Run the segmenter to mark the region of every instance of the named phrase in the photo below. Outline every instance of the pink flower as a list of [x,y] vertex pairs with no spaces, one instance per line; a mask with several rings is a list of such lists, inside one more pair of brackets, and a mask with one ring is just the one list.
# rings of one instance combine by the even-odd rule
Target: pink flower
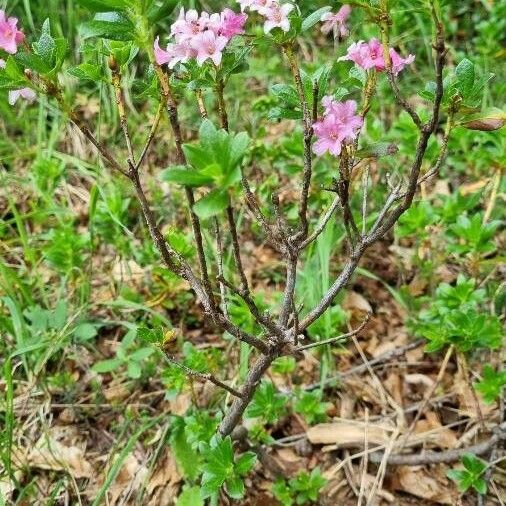
[[214,32],[208,30],[192,38],[190,42],[191,47],[197,52],[196,56],[197,64],[202,65],[208,59],[212,60],[217,67],[220,64],[222,59],[222,53],[229,40],[223,36],[216,36]]
[[174,52],[172,51],[164,50],[160,47],[159,42],[159,37],[156,37],[154,44],[154,50],[155,60],[158,65],[162,65],[166,64],[170,62],[174,56]]
[[275,3],[268,7],[259,9],[259,13],[266,17],[266,20],[264,24],[264,32],[268,33],[275,28],[279,28],[285,32],[290,31],[290,22],[287,15],[294,9],[294,5],[289,3],[281,5]]
[[244,28],[247,18],[247,14],[237,14],[230,9],[226,8],[221,14],[213,14],[210,19],[211,19],[209,27],[213,30],[216,35],[221,35],[229,39],[230,39],[237,35],[244,33]]
[[250,10],[253,11],[257,11],[261,13],[267,9],[271,8],[272,7],[278,6],[278,4],[277,0],[253,0],[250,5]]
[[[374,38],[367,42],[360,41],[351,45],[348,49],[347,55],[338,59],[337,61],[350,60],[360,67],[366,70],[373,68],[380,72],[386,70],[386,65],[384,57],[383,46],[377,39]],[[392,64],[392,71],[396,76],[407,65],[412,63],[415,58],[413,54],[403,59],[392,47],[389,51]]]
[[249,9],[253,11],[257,11],[259,7],[263,6],[267,6],[267,4],[272,4],[274,0],[237,0],[241,7],[241,12],[243,12],[247,9]]
[[161,49],[159,45],[159,38],[157,37],[154,44],[155,59],[158,65],[168,64],[169,69],[173,69],[177,63],[186,63],[191,58],[196,57],[197,53],[190,45],[190,41],[185,41],[178,43],[168,44],[167,49],[165,50]]
[[398,75],[398,73],[404,69],[404,67],[410,64],[415,60],[415,56],[411,54],[406,57],[407,58],[403,58],[392,48],[388,51],[390,52],[390,56],[392,64],[392,71],[394,75]]
[[356,114],[357,105],[355,101],[351,100],[344,102],[337,102],[332,97],[328,96],[322,100],[325,110],[323,120],[314,123],[313,128],[317,140],[313,146],[313,152],[318,156],[322,156],[326,151],[335,156],[339,156],[342,150],[342,145],[355,140],[363,123],[363,118]]
[[374,68],[378,71],[383,71],[385,68],[385,64],[382,45],[375,37],[368,42],[360,41],[351,45],[348,49],[347,55],[338,59],[337,61],[350,60],[360,67],[366,70]]
[[7,18],[4,11],[0,9],[0,48],[11,54],[15,54],[17,51],[17,46],[24,41],[25,37],[23,33],[17,29],[18,18],[12,17]]
[[324,22],[320,30],[326,35],[333,31],[335,39],[338,35],[343,38],[348,36],[349,32],[346,22],[351,12],[351,8],[348,4],[344,4],[339,10],[336,14],[330,12],[326,13],[322,16],[321,21]]
[[25,99],[27,102],[32,103],[36,100],[36,93],[32,89],[28,88],[21,88],[23,89],[13,90],[9,91],[8,101],[10,105],[15,105],[18,99],[21,98]]
[[179,17],[171,26],[171,33],[175,38],[176,42],[181,42],[188,40],[202,32],[207,28],[209,21],[209,14],[203,12],[200,16],[196,10],[189,10],[186,14],[183,7],[180,12]]

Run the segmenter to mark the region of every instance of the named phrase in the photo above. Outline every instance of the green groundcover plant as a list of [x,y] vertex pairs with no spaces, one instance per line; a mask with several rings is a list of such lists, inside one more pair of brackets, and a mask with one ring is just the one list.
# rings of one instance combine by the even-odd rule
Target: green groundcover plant
[[[157,350],[170,364],[165,380],[175,392],[188,377],[212,382],[233,399],[218,421],[196,412],[176,421],[171,440],[189,482],[177,504],[199,504],[223,490],[233,500],[244,496],[244,476],[255,466],[256,455],[249,451],[236,456],[231,437],[244,416],[274,425],[283,415],[288,399],[263,377],[274,362],[282,375],[296,366],[287,360],[310,348],[338,343],[362,330],[367,321],[347,334],[305,343],[306,334],[324,335],[321,317],[342,321],[336,302],[370,247],[387,235],[400,219],[400,234],[420,233],[437,219],[423,206],[411,207],[419,185],[437,176],[446,159],[452,133],[457,129],[489,131],[501,128],[506,120],[501,110],[480,110],[483,89],[488,78],[466,57],[453,68],[447,68],[447,49],[439,1],[427,0],[423,12],[431,21],[433,78],[418,92],[422,101],[415,107],[403,92],[403,78],[421,56],[401,51],[391,39],[392,17],[388,0],[352,2],[333,14],[331,6],[309,11],[289,1],[243,0],[214,14],[176,7],[178,2],[147,0],[78,0],[90,16],[79,28],[81,47],[69,47],[68,38],[54,35],[50,19],[31,33],[14,18],[0,10],[0,89],[8,91],[8,101],[14,108],[43,99],[87,139],[113,174],[130,184],[165,272],[188,283],[209,322],[243,345],[242,385],[232,386],[210,369],[216,358],[187,345],[181,363],[170,354],[170,337],[160,329],[131,330],[117,349],[115,358],[96,363],[94,371],[102,373],[125,369],[132,380],[142,377],[142,363]],[[258,145],[254,130],[246,131],[228,119],[235,100],[231,93],[258,46],[267,44],[281,56],[291,79],[271,86],[267,117],[259,117],[258,122],[290,120],[297,124],[291,145],[282,146],[295,156],[293,175],[299,182],[299,192],[287,208],[276,193],[268,196],[257,190],[252,168]],[[480,347],[497,348],[500,340],[499,319],[478,313],[483,294],[471,282],[460,277],[456,287],[441,285],[434,304],[421,318],[416,331],[428,339],[430,352],[450,345],[465,353]],[[275,307],[267,305],[252,289],[244,264],[238,208],[243,201],[258,235],[275,250],[284,267],[283,293]],[[332,227],[335,220],[342,226],[346,257],[336,278],[325,280],[324,292],[308,307],[298,294],[298,285],[309,251]],[[62,83],[68,80],[84,90],[90,82],[112,86],[124,149],[118,151],[98,134]],[[315,31],[346,38],[354,10],[361,11],[377,34],[366,41],[351,42],[310,72],[302,67],[299,40]],[[383,93],[391,94],[416,133],[408,147],[388,141],[369,143],[363,137],[368,121],[376,126],[380,118],[371,117],[372,105]],[[192,231],[189,241],[183,231],[166,231],[146,189],[149,178],[182,190],[180,213],[188,215]],[[488,254],[497,222],[482,226],[481,218],[462,215],[448,232],[461,239],[452,242],[452,253]],[[326,481],[317,469],[275,484],[273,492],[287,504],[311,504]],[[78,253],[91,239],[68,232],[57,238],[62,247],[45,249],[48,260],[66,274],[83,265]],[[309,424],[326,420],[326,407],[318,393],[298,392],[292,406]],[[384,159],[397,166],[393,178],[384,173],[385,193],[378,197],[367,172],[359,179],[355,176],[362,161]],[[161,135],[165,114],[168,119],[170,162],[151,175],[143,170],[148,154]],[[504,373],[487,367],[478,388],[488,403],[496,398],[504,384]],[[466,471],[455,471],[451,476],[464,489],[472,486],[482,494],[481,468],[467,458]],[[139,133],[127,103],[132,96],[154,112],[151,127]],[[181,102],[199,112],[199,125],[184,124]],[[316,212],[310,200],[321,194],[333,195],[327,208]],[[329,188],[314,183],[322,166],[333,174]],[[225,243],[230,245],[234,272],[223,271]],[[121,194],[110,202],[118,216],[126,213]],[[349,89],[340,86],[337,69],[347,71]],[[137,151],[132,135],[144,137],[142,148]],[[135,338],[144,340],[142,347],[134,348]],[[113,229],[119,221],[111,218],[110,235]],[[81,54],[79,64],[72,60],[74,54]]]

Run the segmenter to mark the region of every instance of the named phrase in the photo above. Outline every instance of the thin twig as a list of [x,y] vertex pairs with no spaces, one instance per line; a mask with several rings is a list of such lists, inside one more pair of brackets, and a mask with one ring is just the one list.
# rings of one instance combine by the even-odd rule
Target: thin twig
[[[467,447],[456,449],[447,450],[442,452],[424,451],[423,453],[410,455],[402,455],[396,454],[388,456],[387,463],[390,465],[403,465],[410,466],[439,464],[444,463],[449,464],[460,460],[466,454],[482,455],[491,451],[500,442],[506,440],[506,424],[502,424],[495,429],[492,436],[487,440],[481,443]],[[370,461],[377,463],[383,459],[383,453],[375,452],[370,455]]]
[[423,403],[419,407],[415,416],[408,429],[404,435],[400,443],[400,449],[402,449],[406,443],[415,428],[417,423],[427,407],[429,403],[432,396],[441,382],[446,371],[449,362],[454,350],[454,346],[452,344],[448,349],[441,365],[437,376],[435,381],[424,397]]
[[294,349],[294,352],[298,352],[316,347],[322,346],[334,343],[334,342],[358,335],[365,327],[368,323],[373,313],[369,312],[366,316],[364,320],[357,329],[333,338],[328,339],[323,341],[311,343],[306,345],[300,346]]
[[121,84],[121,76],[118,64],[112,56],[109,60],[109,66],[112,76],[112,82],[115,93],[117,110],[119,115],[120,123],[124,136],[127,148],[129,159],[129,163],[135,166],[136,164],[131,139],[128,128],[128,124],[125,105],[124,95]]
[[299,249],[301,250],[305,248],[310,244],[315,241],[324,230],[326,226],[336,211],[340,204],[340,200],[339,196],[336,196],[326,212],[316,227],[312,234],[299,245]]
[[218,261],[218,273],[220,293],[221,303],[221,308],[225,316],[228,316],[228,312],[226,296],[226,292],[224,283],[219,279],[224,277],[223,263],[224,253],[223,244],[221,232],[220,225],[218,218],[214,216],[214,222],[216,242],[217,253]]
[[301,106],[303,119],[303,145],[304,149],[303,174],[302,178],[303,180],[300,200],[299,215],[301,226],[301,240],[304,240],[307,235],[308,229],[308,220],[307,215],[309,191],[311,182],[312,172],[312,154],[311,147],[313,132],[311,113],[306,97],[299,67],[291,44],[287,44],[283,48],[288,61],[298,95]]
[[243,397],[241,393],[237,390],[223,382],[214,376],[210,373],[202,373],[190,368],[183,364],[182,364],[172,357],[165,355],[165,357],[168,362],[184,371],[188,376],[199,379],[203,381],[209,381],[221,388],[227,391],[236,397],[241,398]]
[[141,166],[146,158],[147,154],[156,134],[161,118],[163,110],[166,106],[164,98],[162,99],[158,106],[157,112],[153,121],[150,132],[135,167],[138,170]]

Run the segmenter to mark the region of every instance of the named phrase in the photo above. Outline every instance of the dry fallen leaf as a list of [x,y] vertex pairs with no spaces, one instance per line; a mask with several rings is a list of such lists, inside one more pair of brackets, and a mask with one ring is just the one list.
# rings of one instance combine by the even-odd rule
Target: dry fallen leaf
[[86,460],[84,452],[81,448],[74,446],[67,446],[53,439],[44,437],[39,440],[39,441],[28,453],[26,457],[28,466],[42,469],[67,472],[75,478],[90,478],[93,474],[93,466]]
[[389,429],[380,426],[376,424],[372,425],[342,421],[338,421],[331,423],[322,423],[309,428],[306,434],[309,441],[313,444],[335,445],[339,448],[355,448],[364,446],[366,436],[370,445],[385,445],[389,440]]
[[454,488],[449,486],[447,481],[444,477],[441,472],[431,469],[430,473],[422,467],[401,466],[397,468],[392,481],[392,485],[394,489],[403,491],[422,499],[435,502],[441,504],[455,504],[458,496]]

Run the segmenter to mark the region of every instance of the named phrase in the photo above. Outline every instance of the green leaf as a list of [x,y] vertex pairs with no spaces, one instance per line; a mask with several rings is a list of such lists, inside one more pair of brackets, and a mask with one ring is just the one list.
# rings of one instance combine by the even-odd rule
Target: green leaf
[[243,480],[239,477],[236,477],[226,480],[225,485],[225,489],[227,493],[231,498],[236,499],[241,499],[244,495],[245,488]]
[[102,81],[103,77],[103,70],[101,66],[88,63],[83,63],[77,66],[72,67],[67,70],[68,74],[73,76],[80,80],[97,82]]
[[73,333],[74,337],[80,341],[85,341],[89,340],[93,338],[97,335],[97,329],[93,324],[89,323],[81,323],[75,328]]
[[160,6],[153,4],[147,14],[149,20],[152,24],[162,20],[169,17],[174,10],[177,6],[180,0],[164,0]]
[[122,360],[115,358],[116,359],[111,359],[100,361],[96,363],[92,366],[92,371],[99,373],[107,373],[115,370],[119,368],[123,364]]
[[223,190],[214,190],[209,193],[198,201],[194,206],[193,209],[199,218],[206,219],[221,213],[228,205],[229,201],[229,197],[227,192]]
[[210,154],[204,148],[197,144],[183,144],[183,150],[187,159],[191,166],[198,170],[202,170],[208,166],[210,162]]
[[222,439],[218,436],[214,436],[211,441],[211,448],[204,454],[205,462],[203,467],[202,486],[202,497],[208,497],[219,491],[224,482],[235,477],[234,468],[234,457],[231,439],[228,437]]
[[253,452],[246,452],[240,456],[237,460],[235,464],[235,472],[240,475],[244,475],[253,469],[257,459],[257,455]]
[[179,469],[182,474],[187,478],[191,480],[195,480],[200,472],[199,458],[197,453],[192,448],[187,439],[184,429],[184,424],[180,418],[175,427],[170,439],[171,443],[171,447]]
[[495,371],[492,366],[488,364],[484,366],[483,373],[483,377],[481,381],[475,384],[476,390],[482,395],[483,399],[486,404],[491,404],[501,396],[502,389],[506,386],[506,370]]
[[462,457],[462,462],[465,468],[473,474],[475,475],[479,475],[486,469],[487,465],[484,461],[472,454],[467,454]]
[[199,187],[212,184],[214,180],[211,176],[203,174],[194,170],[180,167],[172,167],[174,168],[169,168],[163,171],[160,176],[163,181],[170,182],[177,184],[184,185],[182,186]]
[[479,494],[484,495],[487,493],[487,484],[485,480],[486,479],[480,478],[476,479],[473,483],[473,487]]
[[154,351],[153,348],[148,347],[144,347],[137,350],[130,355],[129,358],[134,361],[140,361],[144,360],[153,354]]
[[177,499],[175,506],[204,506],[204,502],[200,494],[200,488],[195,486],[196,487],[185,488],[182,492]]
[[23,67],[31,69],[40,74],[46,75],[52,70],[52,66],[50,65],[50,61],[46,60],[42,57],[34,53],[30,53],[18,52],[15,56],[16,61],[20,63]]
[[473,63],[469,60],[465,58],[456,66],[455,72],[457,79],[457,88],[463,98],[468,97],[471,93],[473,89],[475,82],[475,67]]
[[127,0],[76,0],[77,4],[82,6],[94,12],[104,12],[118,10],[122,10],[128,6]]
[[327,6],[319,9],[311,14],[302,21],[301,29],[302,33],[312,27],[320,21],[322,16],[327,12],[331,11],[331,6]]
[[135,37],[135,28],[129,20],[118,13],[103,13],[96,15],[94,20],[83,23],[80,27],[80,34],[83,39],[94,37],[101,37],[107,39],[124,41],[133,40]]
[[142,371],[141,367],[139,363],[134,361],[129,361],[127,365],[127,373],[129,377],[133,379],[137,379],[141,377]]

